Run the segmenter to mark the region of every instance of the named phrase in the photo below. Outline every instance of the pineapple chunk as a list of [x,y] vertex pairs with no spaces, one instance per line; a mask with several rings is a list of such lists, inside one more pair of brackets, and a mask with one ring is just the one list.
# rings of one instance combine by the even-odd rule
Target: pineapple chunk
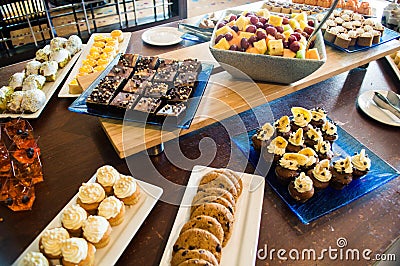
[[293,19],[289,19],[289,24],[293,30],[298,29],[296,28],[300,28],[300,24],[297,20]]
[[250,37],[255,36],[255,34],[250,32],[241,31],[239,34],[239,37],[240,39],[245,38],[249,39]]
[[304,29],[304,28],[308,26],[308,23],[304,21],[300,21],[299,23],[300,25],[300,27],[303,31]]
[[253,45],[261,54],[265,54],[267,50],[267,46],[266,41],[265,39],[262,39],[258,41],[253,43]]
[[258,10],[256,13],[256,15],[264,17],[268,19],[270,17],[270,13],[268,9],[263,8],[263,9]]
[[216,35],[215,36],[223,35],[227,33],[228,32],[232,33],[233,32],[237,33],[228,26],[226,25],[220,28],[216,31]]
[[245,30],[246,26],[250,24],[250,20],[249,18],[242,15],[242,16],[239,17],[236,21],[236,25],[240,31],[241,31]]
[[230,44],[229,43],[224,36],[223,38],[219,40],[219,41],[215,46],[214,44],[214,48],[220,49],[227,50],[230,48]]
[[307,13],[303,12],[302,12],[298,14],[293,18],[299,22],[304,21],[302,22],[307,22]]
[[277,39],[279,40],[269,40],[268,45],[268,49],[269,55],[278,56],[282,56],[284,51],[284,48],[283,43],[281,39]]
[[269,24],[271,24],[271,25],[276,27],[278,26],[282,26],[283,18],[283,17],[275,15],[270,15],[269,20]]

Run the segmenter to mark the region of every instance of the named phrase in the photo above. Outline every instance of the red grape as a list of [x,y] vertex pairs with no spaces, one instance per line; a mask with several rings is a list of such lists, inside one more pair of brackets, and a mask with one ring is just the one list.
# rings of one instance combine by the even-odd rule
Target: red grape
[[238,50],[238,48],[236,44],[232,44],[229,49],[229,50],[236,51]]
[[242,38],[241,41],[241,45],[240,43],[241,47],[242,48],[246,50],[250,45],[247,38]]
[[284,31],[284,30],[282,26],[276,26],[276,30],[280,33],[283,33]]
[[233,38],[233,37],[232,33],[228,32],[225,34],[225,38],[227,41],[231,41]]
[[311,35],[314,30],[314,28],[310,26],[306,26],[303,31],[307,33],[309,35]]
[[267,34],[274,36],[275,36],[276,32],[277,34],[277,29],[275,27],[271,26],[269,27],[268,27],[265,29]]
[[229,19],[229,22],[233,21],[237,19],[237,16],[233,14],[232,14]]
[[225,36],[221,34],[222,35],[218,35],[215,39],[215,44],[216,44]]
[[312,20],[308,20],[308,24],[310,27],[314,27],[315,25],[314,21]]
[[296,41],[292,42],[289,46],[290,50],[294,52],[297,52],[300,48],[300,42]]
[[248,43],[251,45],[258,40],[256,36],[252,36],[248,39]]
[[255,16],[249,16],[250,18],[250,23],[254,25],[256,25],[259,21],[259,19]]
[[254,25],[248,25],[246,29],[246,33],[247,32],[255,33],[257,29]]
[[294,43],[292,42],[297,41],[297,38],[295,36],[291,35],[288,37],[288,40],[289,44]]
[[256,37],[257,35],[258,40],[265,39],[267,36],[265,32],[261,30],[257,30],[256,33]]
[[289,24],[289,19],[286,17],[284,17],[282,23],[284,25]]

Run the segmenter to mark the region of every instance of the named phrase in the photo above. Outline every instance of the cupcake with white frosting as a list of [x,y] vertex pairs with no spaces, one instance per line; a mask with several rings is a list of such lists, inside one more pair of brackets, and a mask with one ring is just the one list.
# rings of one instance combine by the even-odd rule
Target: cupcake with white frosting
[[331,186],[335,189],[340,190],[344,188],[346,186],[351,183],[353,176],[352,177],[353,169],[353,168],[350,156],[345,157],[347,158],[343,158],[333,162],[333,164],[330,168],[331,174],[332,172],[332,177],[330,182],[330,186]]
[[96,183],[83,183],[80,187],[78,193],[77,203],[89,213],[91,214],[95,214],[100,203],[105,197],[105,192],[103,188],[100,184]]
[[270,155],[273,155],[273,160],[272,158],[273,163],[277,163],[282,157],[285,154],[286,148],[288,144],[287,140],[281,136],[277,136],[277,137],[273,139],[267,147],[267,152],[264,151],[263,156],[267,161],[270,161]]
[[269,123],[265,123],[261,128],[257,129],[257,132],[252,136],[252,140],[253,146],[256,151],[260,152],[262,148],[263,147],[267,145],[267,141],[269,141],[273,135],[275,130],[273,126]]
[[71,205],[68,207],[62,212],[61,217],[61,222],[64,228],[66,228],[72,237],[73,236],[78,237],[82,235],[82,229],[83,223],[87,218],[87,213],[85,209],[78,205]]
[[332,175],[329,169],[330,168],[330,164],[329,160],[325,159],[315,165],[315,167],[307,172],[307,175],[312,179],[313,183],[315,189],[319,190],[324,189],[329,186],[330,178],[331,180]]
[[67,239],[71,237],[70,236],[68,232],[65,228],[61,227],[56,227],[58,228],[49,229],[44,232],[40,238],[39,243],[39,250],[49,259],[60,259],[62,256],[61,249],[62,241]]
[[120,177],[116,182],[113,187],[115,196],[122,201],[127,205],[133,205],[137,203],[140,197],[140,188],[136,181],[133,177],[124,175],[120,175]]
[[18,266],[49,266],[49,260],[40,252],[30,251],[19,261]]
[[299,176],[295,178],[295,180],[291,182],[290,183],[288,189],[289,193],[293,199],[297,201],[304,202],[311,198],[314,194],[314,188],[313,183],[310,177],[308,176],[303,172],[301,172]]
[[111,226],[116,226],[120,224],[124,221],[125,211],[125,206],[123,202],[114,196],[110,196],[106,198],[100,203],[98,210],[98,215],[103,217],[107,219]]
[[353,177],[355,178],[359,178],[362,176],[366,175],[369,171],[371,167],[371,160],[368,156],[365,151],[365,149],[363,149],[358,153],[357,153],[351,157],[351,160],[353,168]]
[[277,136],[281,136],[287,140],[290,136],[291,132],[290,120],[288,116],[282,116],[282,117],[275,121],[274,125]]
[[79,266],[94,265],[95,255],[96,249],[94,245],[88,242],[82,238],[72,237],[62,242],[61,250],[63,255],[62,260],[62,265],[72,265]]
[[111,195],[113,192],[113,186],[115,183],[120,177],[120,175],[118,171],[113,167],[109,165],[105,165],[97,169],[95,176],[96,176],[96,182],[100,184],[104,189],[107,195]]
[[98,249],[107,246],[110,240],[110,236],[112,229],[107,219],[102,216],[92,215],[90,215],[84,223],[82,228],[83,230],[83,235],[86,240],[91,243]]

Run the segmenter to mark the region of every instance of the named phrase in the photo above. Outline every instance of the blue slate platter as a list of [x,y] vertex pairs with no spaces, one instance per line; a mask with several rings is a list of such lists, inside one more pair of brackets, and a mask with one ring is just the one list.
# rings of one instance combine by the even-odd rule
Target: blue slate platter
[[387,28],[385,28],[382,37],[380,38],[380,42],[371,46],[360,46],[356,45],[354,46],[350,46],[347,48],[343,48],[325,40],[323,41],[328,45],[340,50],[350,53],[361,51],[375,47],[392,40],[400,38],[400,34],[397,32]]
[[288,192],[287,186],[283,186],[277,182],[274,172],[274,167],[260,158],[259,153],[255,151],[251,144],[251,137],[255,132],[255,130],[249,132],[234,136],[233,141],[245,155],[249,155],[249,160],[259,174],[266,177],[266,180],[271,187],[287,205],[300,220],[302,223],[307,224],[333,211],[354,201],[400,175],[398,171],[392,167],[363,145],[343,129],[337,126],[339,138],[334,143],[332,147],[336,156],[333,160],[342,157],[350,156],[364,148],[371,161],[371,169],[367,174],[359,179],[354,180],[346,187],[342,190],[336,190],[330,187],[315,193],[313,197],[304,203],[299,203],[292,199]]
[[[167,118],[165,119],[157,116],[145,115],[140,112],[136,112],[118,113],[107,110],[96,110],[88,108],[86,104],[86,99],[95,87],[106,74],[109,67],[90,85],[88,89],[83,92],[69,107],[68,110],[73,112],[101,117],[134,122],[140,122],[159,126],[184,128],[185,129],[189,128],[194,117],[208,83],[211,73],[213,69],[213,65],[211,64],[202,63],[202,69],[198,76],[195,87],[190,97],[187,102],[185,115],[177,121],[177,120]],[[112,68],[113,62],[110,64]]]

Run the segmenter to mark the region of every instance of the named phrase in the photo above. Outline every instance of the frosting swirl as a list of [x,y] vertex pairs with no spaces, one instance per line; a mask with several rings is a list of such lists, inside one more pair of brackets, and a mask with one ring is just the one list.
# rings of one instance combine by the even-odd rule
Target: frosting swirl
[[119,177],[119,172],[113,167],[109,165],[105,165],[101,167],[96,171],[96,178],[97,182],[106,187],[109,186],[113,186],[117,179],[118,181]]
[[[316,165],[312,171],[314,178],[322,182],[329,182],[332,176],[331,172],[329,170],[329,161],[325,159]],[[326,162],[328,163],[328,167],[326,167]]]
[[83,223],[87,218],[87,213],[81,206],[77,205],[71,205],[66,209],[64,210],[61,216],[61,221],[63,226],[67,229],[75,230],[81,228]]
[[304,143],[303,133],[303,129],[301,128],[300,128],[295,132],[291,133],[288,140],[292,145],[298,146],[302,146]]
[[41,245],[42,245],[45,252],[53,256],[57,256],[61,255],[61,247],[62,241],[69,238],[69,234],[67,230],[65,228],[59,227],[57,228],[49,229],[44,232],[41,238]]
[[276,121],[274,125],[277,131],[282,133],[286,133],[290,131],[290,121],[288,116],[282,116],[281,118]]
[[336,135],[337,133],[337,129],[336,125],[327,120],[324,124],[322,128],[322,131],[326,133],[328,135]]
[[326,120],[326,115],[327,117],[326,111],[322,108],[313,108],[311,111],[312,120],[315,121]]
[[310,140],[317,141],[318,141],[322,139],[322,134],[321,132],[310,125],[310,127],[308,131],[307,130],[306,135]]
[[63,241],[62,246],[61,248],[64,259],[69,262],[77,264],[86,258],[88,253],[88,244],[85,239],[81,238],[73,237],[71,238]]
[[101,240],[108,229],[109,227],[109,222],[104,217],[100,216],[98,216],[90,215],[83,225],[83,233],[85,238],[89,241],[93,243],[97,243]]
[[98,215],[105,217],[107,219],[113,218],[117,216],[123,206],[123,202],[121,201],[117,198],[113,196],[109,196],[100,203],[98,210]]
[[325,154],[328,155],[331,151],[331,146],[329,141],[325,141],[321,140],[315,145],[314,144],[315,151],[321,154]]
[[18,265],[21,266],[48,266],[49,264],[48,260],[47,259],[42,253],[38,252],[30,251],[32,252],[28,252],[21,261],[20,261]]
[[308,110],[304,108],[300,107],[293,107],[292,106],[291,111],[293,115],[293,120],[294,124],[300,127],[304,127],[308,125],[311,120],[311,112]]
[[105,192],[101,185],[97,183],[83,183],[81,187],[79,189],[78,196],[81,201],[88,204],[102,201],[105,197]]
[[115,183],[113,187],[114,189],[114,194],[119,198],[125,198],[130,196],[134,193],[136,192],[136,181],[133,177],[129,176],[121,175],[119,180]]
[[271,142],[267,147],[268,152],[272,154],[280,155],[281,156],[285,153],[285,149],[286,149],[288,143],[283,137],[279,136],[275,138],[271,141]]
[[308,167],[316,163],[317,161],[317,155],[314,150],[308,147],[299,151],[298,153],[301,154],[305,155],[307,158],[307,162],[306,160],[305,166]]
[[355,169],[362,171],[367,171],[370,169],[371,165],[371,161],[367,154],[365,153],[365,149],[362,149],[359,154],[357,154],[351,157],[351,161]]
[[295,178],[294,183],[294,187],[298,192],[303,193],[312,190],[313,186],[313,183],[310,177],[306,176],[304,172],[301,172],[299,176]]
[[345,173],[349,174],[353,172],[352,167],[351,159],[350,156],[345,157],[347,158],[341,159],[340,159],[334,162],[333,165],[335,169],[338,173]]
[[273,136],[274,132],[274,127],[269,123],[265,123],[257,133],[257,139],[264,141],[266,141],[270,139]]

